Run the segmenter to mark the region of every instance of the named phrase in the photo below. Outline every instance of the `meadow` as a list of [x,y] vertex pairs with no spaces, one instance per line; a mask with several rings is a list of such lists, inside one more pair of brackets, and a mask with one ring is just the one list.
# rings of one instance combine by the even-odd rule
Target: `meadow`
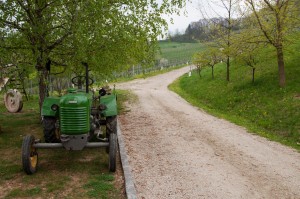
[[165,41],[160,41],[159,44],[160,49],[160,53],[158,53],[158,58],[164,58],[168,60],[172,63],[184,63],[188,62],[191,63],[191,59],[194,53],[202,51],[206,49],[206,48],[205,44],[199,43],[184,43],[172,42],[167,40]]

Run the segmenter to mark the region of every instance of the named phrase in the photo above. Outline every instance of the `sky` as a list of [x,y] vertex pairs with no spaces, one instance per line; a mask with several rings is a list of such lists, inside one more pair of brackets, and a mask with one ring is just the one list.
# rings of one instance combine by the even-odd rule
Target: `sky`
[[[186,8],[181,10],[181,15],[179,16],[175,14],[172,15],[173,21],[175,23],[171,24],[170,18],[172,17],[168,16],[165,16],[165,18],[168,22],[168,24],[169,32],[174,33],[177,31],[181,32],[179,33],[184,33],[185,30],[191,22],[195,22],[201,19],[202,18],[201,15],[199,8],[199,4],[197,0],[193,0],[192,2],[187,1],[186,4],[187,2]],[[185,9],[187,13],[184,16],[184,11]]]
[[[168,24],[169,32],[174,33],[178,31],[180,33],[184,33],[186,29],[191,22],[195,22],[198,21],[203,18],[203,17],[200,11],[200,2],[202,2],[201,6],[202,10],[206,13],[206,17],[210,18],[213,17],[219,17],[224,15],[225,14],[226,16],[226,11],[224,11],[224,7],[220,6],[222,4],[212,3],[208,3],[211,1],[203,0],[189,0],[191,1],[186,0],[186,7],[182,9],[181,10],[181,15],[179,16],[175,14],[172,15],[173,21],[173,25],[170,20],[170,16],[163,17],[167,20]],[[186,14],[184,14],[184,10],[186,10]]]

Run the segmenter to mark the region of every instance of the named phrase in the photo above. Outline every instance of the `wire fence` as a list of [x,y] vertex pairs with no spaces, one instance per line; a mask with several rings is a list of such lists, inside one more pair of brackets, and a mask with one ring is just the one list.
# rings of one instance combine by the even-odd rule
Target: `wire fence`
[[113,74],[114,78],[128,78],[141,74],[147,74],[153,72],[160,71],[165,69],[172,68],[180,66],[189,64],[192,61],[188,60],[175,60],[169,61],[165,59],[161,59],[159,63],[152,67],[146,67],[146,68],[140,65],[130,67],[128,70],[121,72],[116,72]]
[[[114,78],[112,79],[125,78],[129,78],[142,74],[146,74],[150,73],[180,66],[189,64],[191,62],[188,59],[184,60],[179,59],[170,61],[166,59],[162,58],[153,66],[151,67],[144,67],[140,65],[134,66],[125,71],[119,72],[113,72],[112,77]],[[53,75],[51,75],[48,80],[48,90],[50,94],[61,95],[62,95],[64,91],[68,88],[72,87],[71,78],[69,77],[57,77]],[[27,79],[24,83],[24,85],[25,91],[29,99],[30,98],[39,93],[38,79],[36,78],[34,79]],[[9,89],[14,89],[9,86],[5,86],[0,93],[3,98],[3,94]],[[25,99],[23,98],[23,100],[27,100]]]

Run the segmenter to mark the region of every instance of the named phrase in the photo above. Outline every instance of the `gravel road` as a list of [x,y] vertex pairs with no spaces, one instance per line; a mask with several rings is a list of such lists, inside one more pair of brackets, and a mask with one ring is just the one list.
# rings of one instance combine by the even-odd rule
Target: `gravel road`
[[132,90],[138,97],[138,102],[128,105],[129,112],[119,117],[131,168],[133,175],[138,198],[153,199],[172,198],[170,199],[225,198],[300,198],[300,154],[294,150],[249,133],[243,128],[222,119],[218,119],[191,105],[174,93],[168,90],[167,86],[177,78],[188,71],[190,67],[185,67],[165,74],[145,79],[140,79],[117,85],[118,88]]

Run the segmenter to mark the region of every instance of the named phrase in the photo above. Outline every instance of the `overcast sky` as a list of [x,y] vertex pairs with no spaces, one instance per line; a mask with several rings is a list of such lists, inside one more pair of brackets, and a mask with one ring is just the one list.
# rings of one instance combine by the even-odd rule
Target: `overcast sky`
[[164,17],[167,19],[169,26],[169,31],[173,33],[177,31],[177,30],[181,33],[183,33],[187,27],[188,27],[189,23],[197,21],[200,19],[201,19],[201,15],[199,9],[198,1],[196,0],[191,1],[193,2],[188,2],[187,0],[186,12],[187,10],[186,17],[184,14],[184,10],[183,8],[180,16],[179,16],[175,14],[172,15],[174,22],[172,25],[170,22],[170,17]]
[[[182,9],[180,17],[179,15],[173,14],[172,17],[175,23],[171,24],[170,20],[170,16],[165,16],[165,18],[168,22],[169,26],[169,31],[174,34],[177,30],[181,33],[183,33],[191,22],[195,22],[203,18],[200,11],[200,2],[202,2],[201,7],[202,5],[202,10],[206,13],[209,18],[211,17],[215,17],[224,15],[226,12],[222,6],[215,4],[209,3],[209,1],[205,0],[191,0],[191,3],[190,1],[186,1],[186,8]],[[184,10],[186,10],[186,14],[184,16]]]

